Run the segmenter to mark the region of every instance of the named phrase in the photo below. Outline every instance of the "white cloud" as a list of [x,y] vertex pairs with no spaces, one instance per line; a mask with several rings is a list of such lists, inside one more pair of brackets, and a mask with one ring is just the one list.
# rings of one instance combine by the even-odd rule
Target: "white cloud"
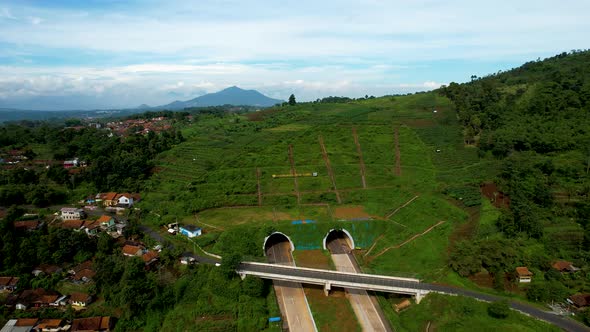
[[[448,73],[427,72],[424,68],[436,61],[500,61],[516,63],[557,52],[587,47],[588,41],[590,2],[567,0],[557,4],[549,0],[536,0],[483,2],[460,0],[440,2],[429,0],[404,1],[352,0],[330,1],[304,0],[283,2],[279,5],[273,0],[250,1],[219,0],[102,3],[98,8],[67,9],[43,4],[23,4],[15,1],[0,8],[0,97],[7,99],[28,96],[80,94],[102,94],[125,106],[143,103],[166,103],[174,96],[191,96],[205,92],[212,92],[231,85],[257,89],[274,97],[284,99],[295,91],[299,100],[310,100],[330,94],[356,96],[385,94],[438,88],[440,81],[451,80]],[[60,65],[44,63],[46,57]]]

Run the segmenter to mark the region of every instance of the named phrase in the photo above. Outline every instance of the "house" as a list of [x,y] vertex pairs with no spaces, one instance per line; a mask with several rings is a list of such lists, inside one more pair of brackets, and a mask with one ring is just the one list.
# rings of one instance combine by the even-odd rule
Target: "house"
[[58,266],[54,265],[45,264],[41,264],[33,269],[31,273],[36,277],[42,274],[49,275],[62,272],[62,268]]
[[60,224],[58,226],[65,229],[69,229],[73,230],[78,231],[84,226],[85,222],[84,220],[79,220],[76,219],[72,220],[65,220]]
[[154,263],[159,259],[159,255],[158,252],[149,250],[141,256],[146,266],[149,266]]
[[68,274],[69,273],[73,282],[79,284],[84,283],[91,282],[96,273],[93,269],[93,265],[91,261],[86,261],[68,270]]
[[89,269],[86,269],[76,273],[77,274],[71,278],[73,282],[78,284],[91,282],[96,274],[97,273],[93,270]]
[[32,231],[38,229],[40,224],[38,220],[28,220],[26,221],[15,221],[13,224],[15,230],[19,231]]
[[575,272],[579,270],[579,268],[575,267],[572,262],[564,261],[557,261],[552,264],[552,267],[556,270],[560,272],[565,273]]
[[86,332],[92,331],[101,332],[108,332],[113,330],[115,325],[114,319],[110,317],[102,317],[94,317],[74,319],[70,331],[75,332],[83,331]]
[[180,233],[190,238],[196,237],[201,235],[202,231],[203,230],[199,227],[192,225],[183,225],[185,226],[180,226]]
[[116,198],[117,197],[117,193],[115,192],[107,192],[109,193],[100,194],[100,196],[103,202],[104,207],[108,207],[117,205],[118,202]]
[[0,331],[3,332],[27,332],[32,331],[37,324],[38,320],[37,318],[22,318],[18,319],[12,319],[8,321]]
[[526,267],[518,267],[516,268],[516,272],[518,279],[518,281],[521,283],[530,283],[532,279],[533,273]]
[[80,307],[85,307],[91,303],[93,298],[89,295],[84,293],[72,293],[68,302],[73,306]]
[[75,158],[71,160],[65,160],[63,163],[63,167],[66,169],[77,167],[81,166],[78,158]]
[[56,293],[40,288],[33,290],[25,290],[20,294],[16,300],[15,308],[18,310],[26,310],[27,308],[34,307],[34,308],[47,307],[51,304],[57,301],[60,296]]
[[85,232],[89,235],[93,236],[98,234],[100,230],[100,226],[101,226],[100,222],[97,221],[99,220],[93,220],[95,221],[90,221],[86,222],[84,226]]
[[20,278],[16,277],[0,277],[0,292],[14,292],[17,288],[17,284]]
[[116,196],[118,206],[125,207],[129,208],[132,207],[135,202],[139,200],[139,194],[121,193]]
[[66,207],[61,209],[61,218],[64,220],[78,220],[86,218],[86,214],[82,209],[76,208],[70,208]]
[[590,306],[590,295],[589,293],[585,293],[583,294],[577,294],[570,296],[567,300],[567,302],[575,306],[576,308],[581,309]]
[[34,331],[41,332],[52,332],[69,331],[70,327],[70,325],[66,323],[66,321],[62,319],[43,319],[39,321],[37,325],[34,329]]
[[124,257],[125,256],[131,257],[135,256],[139,256],[138,257],[143,255],[143,248],[139,246],[131,245],[125,245],[122,249]]
[[101,228],[108,231],[112,231],[115,230],[116,221],[115,218],[112,217],[107,215],[102,215],[97,221],[100,225]]

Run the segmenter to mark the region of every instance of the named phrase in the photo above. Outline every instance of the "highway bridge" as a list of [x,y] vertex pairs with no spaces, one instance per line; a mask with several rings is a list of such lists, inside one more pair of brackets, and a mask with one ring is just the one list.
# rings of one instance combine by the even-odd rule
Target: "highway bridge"
[[[496,296],[448,286],[421,282],[417,279],[337,271],[307,268],[252,262],[242,262],[237,269],[237,273],[242,276],[251,275],[266,279],[297,282],[309,284],[323,285],[327,293],[331,287],[338,287],[404,294],[415,296],[418,303],[426,294],[432,292],[453,295],[460,295],[470,297],[482,301],[491,302],[503,299]],[[590,331],[589,328],[571,319],[554,314],[520,302],[513,301],[509,303],[512,309],[548,322],[568,331],[576,332],[581,331]]]

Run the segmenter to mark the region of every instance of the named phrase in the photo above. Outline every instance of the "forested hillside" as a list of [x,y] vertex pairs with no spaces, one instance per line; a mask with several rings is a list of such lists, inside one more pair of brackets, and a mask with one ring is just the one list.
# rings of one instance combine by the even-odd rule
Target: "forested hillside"
[[[510,198],[509,208],[504,209],[494,225],[481,225],[477,235],[457,247],[450,263],[463,275],[479,272],[482,267],[497,275],[510,270],[514,264],[527,265],[537,273],[533,283],[527,294],[530,299],[544,301],[561,299],[568,294],[589,291],[589,286],[584,282],[588,265],[590,232],[590,198],[590,55],[590,51],[576,51],[571,53],[563,53],[551,58],[529,62],[518,68],[480,78],[473,76],[471,82],[463,84],[452,83],[447,87],[440,88],[439,92],[453,101],[459,118],[464,127],[465,144],[478,146],[480,156],[500,160],[499,176],[495,181]],[[573,274],[555,274],[550,265],[558,259],[567,259],[583,269]],[[474,258],[472,252],[482,252],[481,258]],[[491,260],[488,253],[494,251],[498,254]],[[499,280],[496,286],[503,288]]]

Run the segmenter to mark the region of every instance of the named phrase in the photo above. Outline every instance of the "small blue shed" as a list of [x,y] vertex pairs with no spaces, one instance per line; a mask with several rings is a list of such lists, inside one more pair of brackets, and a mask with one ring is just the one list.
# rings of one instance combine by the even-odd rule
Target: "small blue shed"
[[202,229],[201,228],[194,225],[182,225],[184,226],[180,226],[180,233],[190,238],[196,237],[201,235],[202,231]]

